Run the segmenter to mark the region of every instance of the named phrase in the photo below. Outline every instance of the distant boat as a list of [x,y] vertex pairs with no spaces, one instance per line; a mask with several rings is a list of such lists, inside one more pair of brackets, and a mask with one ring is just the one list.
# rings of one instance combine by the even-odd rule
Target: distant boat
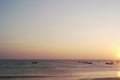
[[78,61],[78,63],[81,63],[81,61]]
[[104,64],[112,65],[113,65],[113,64],[112,60],[111,62],[107,62]]
[[87,61],[83,61],[82,63],[87,63]]
[[94,64],[91,62],[87,62],[87,64]]
[[32,64],[39,64],[37,63],[39,62],[36,61],[32,62]]
[[90,64],[94,64],[91,62],[84,61],[81,63]]

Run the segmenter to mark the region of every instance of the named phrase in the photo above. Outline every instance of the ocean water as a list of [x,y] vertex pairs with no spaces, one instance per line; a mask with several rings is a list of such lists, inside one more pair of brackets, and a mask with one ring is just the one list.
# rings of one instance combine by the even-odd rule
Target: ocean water
[[[120,77],[120,62],[118,61],[113,61],[114,64],[105,64],[106,62],[110,63],[112,61],[108,60],[0,60],[0,80],[91,80],[95,78],[113,77]],[[89,63],[86,63],[87,62]]]

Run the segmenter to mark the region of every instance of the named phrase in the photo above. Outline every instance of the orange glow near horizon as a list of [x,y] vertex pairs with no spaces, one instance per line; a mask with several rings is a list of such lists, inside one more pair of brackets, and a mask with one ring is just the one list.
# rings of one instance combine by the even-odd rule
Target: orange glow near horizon
[[[13,47],[8,48],[8,51],[13,53],[13,55],[21,54],[22,55],[18,56],[18,58],[22,56],[23,55],[24,55],[23,58],[30,56],[28,57],[31,58],[46,58],[50,59],[48,58],[55,59],[53,58],[64,59],[83,59],[81,58],[86,59],[114,59],[114,57],[115,55],[111,49],[103,47],[89,47],[91,46],[83,47],[74,45],[70,46],[71,45],[64,45],[66,44],[62,45],[54,44],[50,45],[52,44],[46,45],[42,45],[35,43],[28,43],[28,42],[25,44],[20,44],[20,43],[16,45],[12,45]],[[104,58],[103,56],[104,54]]]
[[120,47],[115,47],[114,46],[113,51],[114,56],[116,56],[115,59],[120,60]]
[[120,58],[120,53],[118,53],[118,58]]

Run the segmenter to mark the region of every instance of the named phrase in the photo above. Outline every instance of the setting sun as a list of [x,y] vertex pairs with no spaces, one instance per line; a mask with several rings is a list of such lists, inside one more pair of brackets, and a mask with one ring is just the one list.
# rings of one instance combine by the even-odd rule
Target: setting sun
[[118,58],[120,58],[120,53],[118,53]]

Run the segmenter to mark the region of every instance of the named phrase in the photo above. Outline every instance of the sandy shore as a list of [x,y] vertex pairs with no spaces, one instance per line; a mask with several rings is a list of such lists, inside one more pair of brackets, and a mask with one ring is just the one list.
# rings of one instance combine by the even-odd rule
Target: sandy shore
[[109,77],[107,78],[101,78],[89,79],[90,78],[86,79],[78,79],[81,80],[120,80],[120,77]]
[[120,80],[120,77],[115,77],[111,78],[101,78],[91,79],[94,80]]

